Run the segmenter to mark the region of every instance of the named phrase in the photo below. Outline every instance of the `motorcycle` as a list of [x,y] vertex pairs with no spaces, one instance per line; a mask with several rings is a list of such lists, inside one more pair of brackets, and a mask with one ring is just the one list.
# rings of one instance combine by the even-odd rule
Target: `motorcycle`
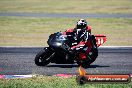
[[[56,32],[56,33],[50,35],[48,40],[47,43],[50,46],[46,47],[37,54],[35,58],[35,64],[38,66],[45,66],[49,64],[49,63],[64,64],[72,64],[76,63],[80,66],[81,65],[82,67],[86,67],[88,66],[95,61],[98,55],[98,47],[103,44],[106,40],[106,36],[104,35],[91,35],[88,41],[85,45],[86,47],[82,49],[83,48],[77,47],[75,47],[76,45],[71,44],[72,37],[69,35],[64,35],[64,34],[60,32]],[[87,49],[87,53],[86,51]]]

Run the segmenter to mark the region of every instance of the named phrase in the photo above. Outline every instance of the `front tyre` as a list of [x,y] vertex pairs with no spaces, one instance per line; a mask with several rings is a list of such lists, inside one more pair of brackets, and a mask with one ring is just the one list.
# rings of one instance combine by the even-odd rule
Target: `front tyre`
[[38,66],[45,66],[50,63],[51,59],[54,54],[55,53],[49,50],[51,49],[47,48],[45,48],[42,50],[36,55],[35,60],[35,64]]

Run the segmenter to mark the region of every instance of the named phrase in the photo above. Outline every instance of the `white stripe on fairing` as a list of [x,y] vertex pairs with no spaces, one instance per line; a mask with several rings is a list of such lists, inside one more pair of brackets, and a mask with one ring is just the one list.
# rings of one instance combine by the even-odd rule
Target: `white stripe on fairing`
[[79,47],[84,46],[84,43],[83,45],[79,45]]

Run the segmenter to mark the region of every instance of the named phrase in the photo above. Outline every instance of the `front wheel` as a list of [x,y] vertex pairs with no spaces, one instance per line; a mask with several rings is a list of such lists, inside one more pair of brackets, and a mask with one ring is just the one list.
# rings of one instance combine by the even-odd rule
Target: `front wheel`
[[38,66],[45,66],[50,63],[52,56],[53,58],[54,52],[50,51],[50,49],[49,48],[45,48],[42,50],[36,55],[35,60],[35,64]]

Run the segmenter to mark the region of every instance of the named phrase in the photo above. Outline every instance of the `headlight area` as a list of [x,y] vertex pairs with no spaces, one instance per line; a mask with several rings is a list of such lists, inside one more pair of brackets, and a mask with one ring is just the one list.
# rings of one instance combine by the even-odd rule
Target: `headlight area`
[[56,45],[58,46],[62,46],[62,43],[58,43],[57,41]]

